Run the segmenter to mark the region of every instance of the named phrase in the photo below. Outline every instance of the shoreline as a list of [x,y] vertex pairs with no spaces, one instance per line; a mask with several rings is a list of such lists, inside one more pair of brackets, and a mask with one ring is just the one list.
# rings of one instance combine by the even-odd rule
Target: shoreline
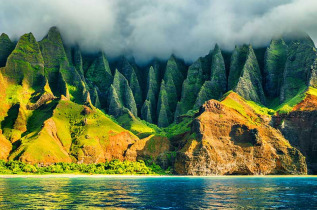
[[180,175],[119,175],[121,174],[114,175],[92,174],[93,175],[87,174],[19,174],[13,174],[1,175],[0,173],[0,179],[21,178],[317,178],[317,175],[218,175],[202,176]]

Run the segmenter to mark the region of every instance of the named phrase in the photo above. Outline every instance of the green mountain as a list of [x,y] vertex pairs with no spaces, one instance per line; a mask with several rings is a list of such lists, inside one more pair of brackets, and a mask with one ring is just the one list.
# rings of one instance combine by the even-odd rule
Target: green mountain
[[2,33],[0,37],[0,67],[4,67],[6,63],[8,57],[11,53],[13,50],[15,46],[13,42],[10,39],[5,33]]
[[267,48],[255,49],[250,45],[236,46],[233,52],[224,52],[218,44],[206,55],[189,64],[173,54],[167,61],[154,59],[144,66],[140,66],[131,58],[122,56],[116,59],[108,60],[106,52],[87,53],[82,51],[78,45],[70,46],[63,42],[62,34],[57,27],[52,27],[41,41],[37,41],[31,33],[25,34],[14,44],[6,34],[0,35],[0,148],[0,159],[9,160],[17,160],[33,164],[49,165],[60,162],[91,163],[99,163],[115,159],[132,161],[143,160],[154,163],[177,174],[206,175],[217,174],[296,174],[317,173],[316,131],[317,117],[317,54],[313,41],[305,34],[292,34],[273,39]]

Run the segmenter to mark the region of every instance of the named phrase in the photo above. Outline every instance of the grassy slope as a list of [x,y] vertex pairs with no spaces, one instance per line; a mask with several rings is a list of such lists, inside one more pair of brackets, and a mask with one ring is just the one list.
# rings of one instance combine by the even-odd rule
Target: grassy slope
[[272,102],[271,107],[279,113],[288,113],[292,111],[295,106],[305,99],[307,95],[312,95],[317,96],[317,89],[312,87],[309,87],[308,90],[305,86],[304,88],[302,88],[296,96],[287,101],[282,104],[278,105],[280,104]]
[[[59,101],[53,101],[42,107],[41,110],[34,111],[28,123],[28,132],[21,140],[21,146],[11,154],[10,159],[17,159],[24,160],[28,162],[71,162],[71,157],[67,154],[69,153],[76,157],[83,155],[82,147],[86,146],[91,146],[102,152],[102,148],[106,146],[109,142],[109,136],[127,131],[115,123],[98,109],[91,109],[87,107],[88,113],[84,114],[84,106],[75,103],[68,100],[61,100]],[[44,127],[42,125],[44,121]]]
[[229,92],[225,94],[221,101],[221,103],[229,107],[234,109],[249,120],[250,123],[255,124],[263,123],[263,116],[270,116],[274,114],[276,112],[273,110],[256,103],[255,102],[246,100],[234,92],[233,91],[229,91]]
[[130,131],[140,138],[144,138],[147,137],[152,134],[159,132],[161,130],[154,124],[152,124],[138,118],[130,116],[129,114],[124,114],[116,119],[116,120],[121,126]]
[[[60,100],[58,103],[54,101],[46,105],[39,110],[34,111],[29,118],[28,127],[28,132],[22,139],[22,146],[11,155],[10,159],[19,158],[25,154],[27,154],[25,158],[30,161],[32,159],[38,161],[44,160],[47,155],[57,157],[57,160],[70,161],[70,157],[66,154],[69,153],[77,157],[83,155],[82,147],[87,146],[95,147],[98,150],[102,150],[109,142],[109,136],[125,131],[122,127],[117,124],[98,109],[90,109],[89,114],[83,115],[84,106],[72,102],[68,100]],[[286,106],[288,111],[294,106],[304,99],[307,94],[317,95],[317,89],[313,88],[309,88],[307,92],[299,95],[287,102],[279,106],[275,109],[269,109],[253,102],[244,99],[238,95],[232,92],[227,93],[222,100],[222,103],[236,110],[244,116],[254,123],[262,123],[257,119],[261,116],[269,116],[284,110]],[[161,129],[152,124],[142,121],[137,118],[131,118],[127,114],[117,119],[118,122],[133,133],[141,138],[144,138],[150,135],[171,137],[180,134],[184,133],[190,130],[190,124],[195,113],[194,111],[189,113],[179,123],[174,123],[166,128]],[[49,118],[52,118],[57,128],[56,132],[59,142],[52,138],[50,132],[42,128],[42,123]],[[53,113],[49,113],[51,109],[55,109]]]
[[312,87],[302,89],[296,96],[282,104],[278,104],[279,99],[273,100],[268,107],[255,103],[256,102],[246,100],[239,96],[240,102],[232,97],[227,97],[233,92],[231,91],[230,91],[224,95],[223,100],[222,98],[222,103],[232,108],[233,108],[243,115],[243,116],[248,117],[246,111],[241,102],[242,102],[246,104],[253,109],[256,114],[267,116],[273,115],[276,113],[288,113],[292,111],[295,106],[305,99],[308,95],[312,95],[317,96],[317,89]]

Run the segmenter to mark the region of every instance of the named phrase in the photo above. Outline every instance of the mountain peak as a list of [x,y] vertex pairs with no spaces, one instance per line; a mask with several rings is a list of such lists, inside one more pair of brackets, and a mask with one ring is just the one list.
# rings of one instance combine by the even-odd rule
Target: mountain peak
[[59,29],[55,26],[54,26],[50,28],[47,34],[43,39],[42,41],[46,39],[51,40],[55,40],[61,43],[62,43],[62,39]]
[[6,39],[6,40],[10,40],[11,41],[8,35],[4,33],[2,33],[0,37],[1,40]]
[[31,32],[23,35],[22,35],[19,41],[20,42],[22,40],[28,40],[30,42],[34,42],[35,41],[36,43],[36,40],[33,34]]
[[12,42],[7,34],[3,33],[2,33],[0,37],[0,67],[4,67],[6,63],[8,56],[10,55],[14,48],[14,43],[12,43]]
[[214,49],[211,53],[212,54],[222,53],[221,52],[221,50],[218,44],[216,42]]
[[177,56],[176,58],[175,54],[171,54],[171,55],[168,60],[169,61],[176,61],[177,60]]
[[60,33],[60,32],[57,26],[54,26],[50,28],[48,33]]

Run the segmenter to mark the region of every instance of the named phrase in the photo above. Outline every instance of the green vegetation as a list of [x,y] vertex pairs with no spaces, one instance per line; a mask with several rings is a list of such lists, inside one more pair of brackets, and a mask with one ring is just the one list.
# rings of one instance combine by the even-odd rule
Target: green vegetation
[[151,123],[153,123],[153,119],[152,115],[153,117],[152,110],[153,110],[152,107],[151,101],[146,100],[143,105],[141,109],[141,113],[142,119],[143,119],[148,122]]
[[[165,167],[171,165],[183,145],[192,140],[195,145],[196,132],[191,131],[193,120],[202,104],[211,99],[219,99],[223,96],[221,103],[236,110],[249,121],[242,120],[248,124],[267,123],[272,115],[279,113],[288,113],[309,94],[317,96],[317,89],[313,88],[316,80],[316,50],[308,39],[290,42],[272,41],[265,58],[257,53],[258,59],[251,45],[247,46],[237,47],[231,56],[231,62],[229,67],[229,54],[223,54],[218,45],[208,55],[200,58],[188,67],[184,62],[172,55],[167,62],[154,60],[148,66],[140,67],[123,57],[109,64],[104,54],[82,55],[79,47],[65,46],[57,27],[52,27],[45,38],[38,43],[31,33],[23,35],[10,55],[4,53],[2,58],[2,48],[13,44],[5,34],[0,36],[0,63],[7,59],[5,67],[0,68],[0,96],[0,142],[2,147],[0,157],[10,161],[0,163],[0,170],[4,173],[72,173],[140,174],[163,173],[153,162],[157,161]],[[114,161],[97,164],[74,164],[70,162],[93,163],[108,159],[127,159],[132,160],[148,157],[153,158],[144,165],[144,162]],[[24,163],[52,164],[46,168]],[[226,94],[227,86],[236,93],[230,91]],[[264,94],[263,87],[268,98],[268,104]],[[221,113],[219,117],[228,117]],[[149,72],[141,72],[147,68]]]
[[230,70],[228,78],[228,88],[229,90],[234,89],[236,85],[238,82],[239,78],[241,75],[242,70],[247,57],[248,50],[248,46],[246,45],[244,45],[240,47],[236,46],[232,54],[230,64]]
[[223,97],[221,101],[221,103],[237,111],[242,115],[248,119],[251,123],[255,123],[256,124],[261,123],[261,121],[260,117],[256,117],[256,119],[254,119],[249,115],[253,113],[247,113],[250,112],[254,112],[254,114],[259,115],[267,115],[265,116],[274,115],[276,110],[270,109],[262,105],[252,101],[246,100],[237,94],[232,91],[228,91]]
[[271,109],[268,108],[262,105],[255,102],[246,100],[246,103],[257,113],[261,115],[273,115],[275,114],[275,110]]
[[237,101],[230,97],[225,97],[227,98],[223,98],[225,99],[221,101],[223,104],[229,107],[234,109],[244,116],[248,118],[249,118],[242,104],[239,103],[239,101]]
[[5,66],[8,56],[10,55],[14,48],[14,44],[6,34],[2,33],[0,37],[0,67],[1,67]]
[[57,27],[51,27],[46,37],[43,38],[39,43],[41,47],[41,51],[45,62],[45,66],[46,70],[50,70],[51,71],[45,73],[49,73],[52,71],[57,71],[59,68],[61,63],[68,62],[68,61],[63,44],[62,38],[59,31]]
[[288,59],[286,60],[284,73],[283,77],[284,77],[283,85],[281,87],[280,102],[283,103],[288,101],[300,94],[303,88],[307,87],[308,81],[307,75],[310,75],[314,62],[316,58],[316,49],[314,48],[314,44],[310,38],[304,36],[304,37],[294,40],[289,44],[288,51]]
[[297,95],[283,103],[279,105],[273,104],[272,103],[272,108],[276,110],[277,112],[282,114],[283,113],[288,113],[292,111],[293,107],[302,101],[308,94],[312,95],[317,96],[317,89],[312,87],[310,87],[307,89],[306,87],[302,87],[302,88]]
[[177,101],[176,99],[178,98],[177,91],[172,74],[170,73],[166,74],[165,75],[166,80],[164,80],[165,84],[166,93],[167,95],[167,99],[169,110],[172,113],[174,113],[177,103]]
[[149,69],[149,71],[147,81],[147,90],[146,99],[141,109],[141,118],[147,121],[147,122],[154,123],[157,121],[156,112],[157,99],[159,90],[157,75],[157,71],[156,73],[154,69],[152,66]]
[[122,57],[119,63],[118,68],[122,74],[126,79],[127,80],[133,94],[132,94],[134,98],[138,110],[141,108],[143,99],[141,90],[136,71],[135,66],[132,66],[127,59],[128,58]]
[[72,66],[68,60],[64,46],[62,38],[59,31],[57,27],[52,27],[45,38],[39,42],[41,50],[41,53],[44,59],[45,75],[48,80],[51,89],[55,96],[59,97],[63,95],[69,98],[77,103],[85,103],[86,86],[78,72],[81,70],[76,70],[74,66]]
[[45,83],[43,85],[44,68],[43,67],[44,63],[43,58],[41,54],[39,46],[37,42],[32,33],[28,33],[23,35],[18,42],[15,48],[8,58],[6,66],[3,70],[3,75],[8,77],[12,81],[16,84],[20,85],[23,83],[31,87],[38,89],[44,87]]
[[287,57],[287,46],[284,41],[283,39],[273,39],[271,42],[269,47],[267,48],[264,60],[264,76],[263,76],[266,84],[264,87],[264,89],[267,94],[270,98],[279,96],[281,87],[283,80],[283,76],[285,65],[285,64]]
[[109,105],[108,109],[108,113],[117,117],[121,115],[124,108],[128,109],[133,115],[137,116],[137,109],[136,102],[134,98],[133,93],[126,78],[117,70],[116,69],[114,76],[113,82],[110,88],[110,90],[108,96],[108,101]]
[[169,107],[168,98],[168,97],[164,80],[163,80],[161,84],[159,96],[158,101],[157,110],[158,118],[157,125],[160,127],[166,127],[171,123],[173,119],[171,118],[173,117]]
[[68,60],[74,61],[73,62],[73,64],[78,72],[82,77],[84,76],[83,63],[81,52],[79,47],[77,46],[76,46],[72,49],[73,59],[69,58]]
[[254,101],[258,103],[266,104],[266,100],[263,89],[262,84],[262,78],[259,66],[253,49],[251,45],[249,45],[246,60],[243,67],[239,78],[237,83],[233,89],[236,92],[245,99]]
[[207,101],[211,99],[214,99],[214,91],[213,93],[214,87],[215,87],[211,81],[205,81],[200,90],[197,96],[196,101],[194,107],[194,109],[198,109],[201,106]]
[[194,105],[197,98],[197,95],[202,86],[204,82],[208,77],[208,69],[206,63],[210,63],[210,59],[209,57],[207,58],[200,58],[189,67],[187,77],[183,84],[182,95],[182,97],[178,106],[178,114],[184,114],[188,111],[192,109]]
[[214,49],[212,53],[212,57],[211,74],[210,80],[213,86],[212,90],[213,94],[212,98],[217,99],[218,99],[226,92],[227,88],[227,79],[225,66],[224,59],[222,55],[222,53],[218,45],[216,44]]
[[146,164],[142,159],[136,162],[126,161],[121,161],[117,160],[107,161],[105,163],[89,164],[63,163],[56,163],[52,165],[46,166],[33,165],[18,161],[11,161],[5,162],[4,160],[0,160],[0,174],[63,174],[116,174],[139,175],[152,175],[167,174],[161,167],[150,161]]
[[[42,106],[33,112],[28,121],[27,126],[28,130],[24,134],[20,142],[21,144],[17,150],[13,151],[10,156],[10,159],[14,159],[25,160],[29,162],[56,162],[61,161],[68,162],[72,161],[71,158],[81,158],[85,153],[89,155],[92,151],[91,157],[98,158],[98,154],[102,154],[102,147],[106,147],[109,143],[109,139],[111,135],[115,135],[125,131],[125,132],[129,133],[108,117],[98,109],[92,109],[86,106],[77,104],[68,100],[60,100],[58,101],[54,101]],[[136,138],[132,133],[130,138]],[[95,150],[88,150],[91,146]]]
[[[317,88],[309,87],[308,89],[304,87],[303,87],[296,96],[285,102],[281,104],[279,104],[279,98],[272,99],[268,106],[269,107],[266,107],[253,101],[245,100],[241,96],[239,100],[241,100],[252,108],[257,114],[264,115],[273,115],[276,113],[287,113],[291,112],[294,107],[295,106],[305,99],[306,95],[312,95],[317,96]],[[244,108],[242,104],[230,97],[226,97],[234,91],[229,91],[223,96],[222,103],[236,110],[243,115],[247,117],[247,115]]]
[[184,114],[193,109],[197,109],[206,101],[212,99],[218,99],[226,92],[227,88],[227,79],[225,65],[223,57],[220,48],[216,44],[214,50],[204,57],[200,58],[189,67],[187,77],[183,84],[182,95],[180,102],[177,107],[175,118],[179,115]]
[[191,126],[190,126],[193,119],[193,117],[187,116],[189,117],[185,117],[180,123],[175,123],[175,122],[170,125],[166,128],[164,128],[160,134],[161,135],[165,136],[169,138],[170,138],[177,135],[182,134],[186,132],[189,132],[191,128]]
[[[141,139],[142,138],[144,138],[154,133],[155,133],[158,128],[155,128],[155,125],[135,117],[128,114],[124,114],[117,118],[117,122],[124,128],[130,131]],[[151,127],[149,126],[150,124],[151,126]]]
[[176,89],[177,96],[179,99],[181,92],[182,86],[186,73],[186,68],[184,63],[185,62],[181,60],[172,55],[167,62],[164,76],[164,80],[167,84],[168,80],[168,77],[172,78]]
[[[98,88],[102,93],[106,93],[112,82],[113,78],[109,65],[108,61],[103,53],[99,53],[99,55],[94,61],[87,71],[86,74],[86,79],[90,89],[97,89],[94,87],[98,87]],[[107,106],[106,105],[106,98],[102,97],[100,102],[103,107]],[[97,93],[95,97],[99,97]]]

